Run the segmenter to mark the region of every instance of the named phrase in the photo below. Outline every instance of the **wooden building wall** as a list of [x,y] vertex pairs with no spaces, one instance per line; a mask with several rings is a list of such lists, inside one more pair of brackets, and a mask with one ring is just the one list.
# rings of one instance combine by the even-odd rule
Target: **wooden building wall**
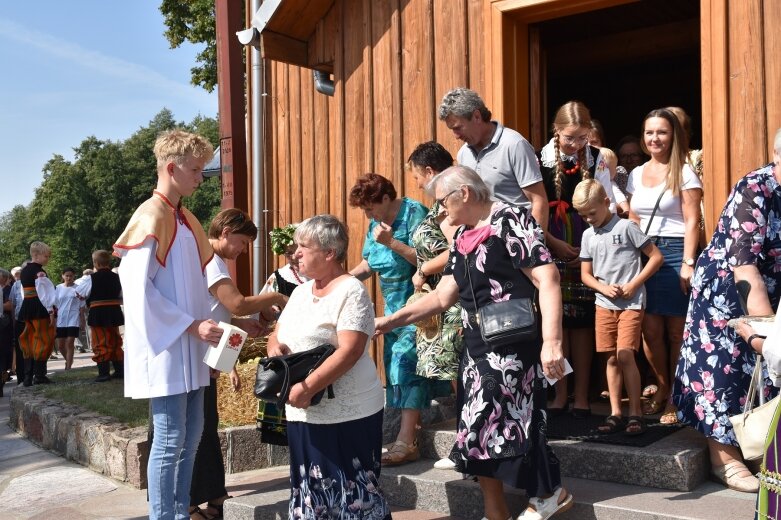
[[[347,264],[350,268],[361,261],[361,246],[369,223],[361,211],[348,207],[347,196],[356,178],[365,172],[376,172],[392,180],[400,195],[431,203],[404,171],[405,160],[417,144],[435,138],[455,154],[460,145],[436,116],[436,109],[444,93],[457,86],[467,86],[481,92],[484,87],[483,65],[485,35],[483,29],[483,0],[336,0],[310,41],[310,56],[320,63],[332,63],[336,92],[332,98],[315,91],[311,70],[270,60],[267,73],[266,186],[272,212],[267,225],[274,226],[297,222],[311,215],[329,212],[343,219],[349,227],[351,240]],[[368,285],[376,303],[383,301],[373,280]]]

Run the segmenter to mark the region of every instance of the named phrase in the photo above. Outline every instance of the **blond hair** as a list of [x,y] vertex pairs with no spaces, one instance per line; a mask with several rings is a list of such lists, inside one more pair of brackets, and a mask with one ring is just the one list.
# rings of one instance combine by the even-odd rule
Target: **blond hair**
[[[591,130],[592,126],[592,120],[588,108],[582,103],[578,101],[569,101],[560,107],[557,112],[553,122],[552,129],[554,133],[553,143],[555,152],[556,164],[554,172],[554,184],[556,199],[560,200],[563,186],[563,180],[565,173],[565,169],[560,155],[559,132],[569,126],[575,126]],[[588,168],[587,149],[589,145],[586,143],[578,152],[578,159],[583,178],[585,179],[590,178],[590,172]]]
[[181,166],[188,157],[192,157],[198,159],[202,159],[205,164],[213,155],[213,148],[210,142],[203,136],[185,131],[181,129],[174,129],[163,132],[159,135],[154,145],[153,151],[157,161],[157,165],[158,169],[162,168],[171,163]]
[[45,254],[51,252],[51,248],[45,243],[41,241],[35,241],[30,244],[30,256],[36,256]]
[[576,185],[575,189],[572,196],[572,206],[578,211],[586,208],[592,204],[605,200],[608,197],[602,183],[594,179],[585,179]]

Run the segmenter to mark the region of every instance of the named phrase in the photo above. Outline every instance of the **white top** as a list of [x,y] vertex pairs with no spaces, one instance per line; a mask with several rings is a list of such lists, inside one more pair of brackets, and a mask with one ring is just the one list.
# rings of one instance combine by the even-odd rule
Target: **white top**
[[781,387],[781,321],[779,318],[779,309],[777,309],[772,330],[768,335],[763,344],[762,353],[767,365],[769,376],[775,386]]
[[75,285],[69,287],[62,283],[56,287],[57,327],[79,327],[80,323],[80,311],[85,305],[85,301],[78,298]]
[[319,404],[302,409],[286,405],[287,420],[321,424],[339,423],[367,417],[381,410],[384,405],[384,393],[373,362],[368,354],[368,346],[374,331],[374,308],[364,285],[354,277],[342,281],[327,295],[321,298],[312,296],[313,281],[309,281],[295,289],[280,317],[277,337],[280,343],[287,345],[293,353],[305,351],[327,343],[339,348],[336,332],[344,330],[360,331],[368,335],[363,354],[351,369],[333,383],[335,399],[328,399],[327,392]]
[[185,331],[195,321],[210,318],[206,280],[199,264],[200,260],[194,236],[187,226],[177,222],[176,234],[164,268],[155,257],[157,242],[148,237],[140,247],[133,249],[115,249],[116,254],[123,258],[118,272],[122,286],[125,315],[125,377],[125,397],[144,398],[177,395],[210,385],[208,367],[203,361],[208,344]]
[[[228,268],[223,259],[215,253],[211,261],[207,264],[206,271],[207,286],[210,289],[218,282],[224,279],[231,279]],[[210,291],[208,298],[209,307],[211,311],[212,319],[218,322],[222,321],[226,323],[231,323],[232,318],[232,314]]]
[[[685,225],[683,216],[682,201],[680,196],[674,197],[671,191],[667,190],[660,200],[659,207],[652,221],[647,236],[658,236],[683,238],[685,234]],[[653,187],[643,186],[642,177],[643,168],[649,163],[646,163],[633,169],[629,176],[627,184],[627,192],[632,194],[630,205],[633,212],[640,217],[640,230],[645,232],[650,217],[656,204],[657,199],[664,189],[665,181]],[[696,189],[702,189],[702,182],[688,164],[683,166],[681,191]]]

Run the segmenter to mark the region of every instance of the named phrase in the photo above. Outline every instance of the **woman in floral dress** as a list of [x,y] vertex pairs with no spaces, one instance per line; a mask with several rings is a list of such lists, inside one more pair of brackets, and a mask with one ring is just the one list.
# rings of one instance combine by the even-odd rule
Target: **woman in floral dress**
[[[781,136],[780,132],[775,138],[776,162],[749,173],[735,185],[722,213],[711,241],[699,257],[692,280],[692,288],[681,349],[674,380],[672,400],[678,409],[678,420],[695,428],[707,437],[713,474],[731,488],[756,493],[758,482],[743,464],[738,444],[728,417],[742,411],[756,358],[751,348],[727,324],[728,320],[743,314],[736,286],[736,281],[745,280],[752,284],[747,309],[751,315],[770,315],[778,305],[781,289],[781,176],[778,165]],[[765,387],[769,393],[769,382]]]
[[[437,330],[433,331],[418,328],[416,333],[417,373],[428,378],[456,382],[463,343],[460,305],[456,304],[439,316]],[[440,281],[449,256],[449,244],[456,229],[444,222],[445,214],[436,200],[428,213],[413,233],[412,242],[417,254],[417,271],[413,277],[413,284],[418,291],[426,283],[432,291]],[[417,146],[408,159],[408,166],[421,190],[439,173],[453,164],[453,159],[449,152],[440,144],[430,140]]]
[[[376,334],[443,312],[459,300],[462,306],[465,344],[459,382],[464,398],[457,425],[457,439],[450,456],[459,471],[477,476],[484,498],[484,516],[490,520],[506,520],[510,515],[503,491],[503,485],[524,489],[531,497],[529,506],[520,516],[520,520],[547,518],[572,506],[572,497],[561,485],[560,466],[546,439],[546,400],[547,384],[543,375],[556,379],[563,377],[564,361],[561,344],[561,295],[558,272],[543,239],[543,233],[525,208],[492,201],[488,187],[472,169],[455,165],[434,178],[432,189],[439,204],[446,212],[449,225],[459,226],[444,275],[434,291],[388,316],[376,320]],[[476,319],[477,308],[510,299],[533,298],[538,290],[541,315],[541,338],[493,348],[483,341]]]

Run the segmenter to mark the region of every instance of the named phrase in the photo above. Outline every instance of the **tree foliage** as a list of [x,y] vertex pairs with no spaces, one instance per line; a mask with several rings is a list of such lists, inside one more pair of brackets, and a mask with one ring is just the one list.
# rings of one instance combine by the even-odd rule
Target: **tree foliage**
[[[150,122],[124,141],[101,140],[93,136],[87,137],[74,150],[74,158],[72,162],[59,155],[54,155],[43,168],[43,180],[29,206],[17,206],[0,217],[0,266],[8,268],[18,265],[29,256],[29,243],[35,240],[43,240],[52,248],[49,271],[54,281],[59,280],[57,274],[64,266],[72,266],[80,270],[91,265],[91,252],[97,249],[110,249],[124,228],[136,207],[149,197],[156,183],[156,164],[153,152],[154,142],[161,131],[177,127],[201,133],[216,147],[218,140],[218,122],[212,118],[198,116],[189,124],[177,123],[169,110],[163,109]],[[185,204],[205,226],[219,210],[221,198],[220,178],[205,179],[194,195],[184,200]]]
[[200,86],[209,92],[213,91],[217,83],[217,60],[216,45],[215,4],[214,0],[191,0],[184,2],[177,0],[162,0],[160,10],[164,17],[164,23],[168,28],[164,33],[172,48],[176,48],[186,41],[196,45],[201,44],[205,45],[203,49],[196,57],[196,65],[191,68],[191,83],[196,86]]

